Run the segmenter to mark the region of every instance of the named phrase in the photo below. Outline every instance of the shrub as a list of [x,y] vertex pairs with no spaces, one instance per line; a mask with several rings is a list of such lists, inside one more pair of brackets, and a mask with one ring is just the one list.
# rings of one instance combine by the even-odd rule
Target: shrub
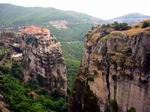
[[10,73],[10,69],[7,67],[1,66],[0,64],[0,69],[1,73],[6,73],[6,74]]
[[112,112],[118,112],[118,105],[116,100],[110,100],[110,104]]
[[118,105],[116,100],[110,100],[108,105],[107,103],[105,106],[104,112],[118,112]]
[[111,24],[112,28],[114,28],[116,30],[127,30],[131,28],[130,25],[129,27],[127,23],[121,23],[115,22]]
[[51,96],[56,99],[58,99],[64,96],[61,95],[61,93],[59,89],[56,89],[51,92]]
[[102,23],[101,28],[111,28],[111,25],[109,24],[103,24]]
[[44,85],[45,80],[43,76],[39,74],[37,74],[37,79],[39,86],[43,87]]
[[145,28],[150,26],[150,23],[145,21],[142,25],[142,28]]
[[17,64],[18,63],[13,63],[11,69],[11,74],[16,78],[20,78],[21,76],[20,77],[21,73],[21,65]]
[[136,109],[134,107],[130,107],[127,112],[136,112]]

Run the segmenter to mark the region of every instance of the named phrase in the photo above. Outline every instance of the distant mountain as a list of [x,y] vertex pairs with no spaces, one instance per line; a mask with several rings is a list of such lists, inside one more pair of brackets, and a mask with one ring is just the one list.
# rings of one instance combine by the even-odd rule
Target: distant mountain
[[149,19],[150,17],[150,16],[145,15],[138,13],[131,13],[129,14],[124,15],[120,17],[119,17],[109,20],[109,22],[117,21],[120,22],[126,22],[130,24],[136,23],[137,22],[142,21],[146,19]]
[[31,7],[26,7],[18,6],[10,4],[0,4],[0,27],[3,26],[25,26],[34,24],[35,25],[39,25],[47,28],[50,29],[54,36],[61,41],[82,41],[84,36],[89,29],[96,24],[110,23],[111,22],[115,21],[122,22],[126,22],[130,24],[149,18],[150,18],[150,16],[143,15],[138,13],[133,13],[129,14],[116,18],[112,19],[108,21],[103,20],[86,14],[73,11],[67,11],[61,10],[54,8]]
[[85,34],[92,26],[96,24],[100,24],[105,22],[104,20],[93,17],[92,16],[77,12],[71,11],[66,11],[53,8],[49,8],[33,7],[26,7],[18,6],[10,4],[0,4],[0,26],[25,26],[35,24],[33,25],[38,25],[46,27],[50,29],[54,36],[55,36],[61,41],[70,41],[79,40],[77,41],[83,40],[83,38]]
[[22,25],[39,24],[46,24],[50,21],[57,20],[65,20],[71,24],[74,23],[74,24],[85,23],[100,23],[105,21],[85,14],[72,11],[67,11],[59,10],[54,8],[50,8],[32,7],[23,7],[10,4],[0,4],[0,24],[13,25]]

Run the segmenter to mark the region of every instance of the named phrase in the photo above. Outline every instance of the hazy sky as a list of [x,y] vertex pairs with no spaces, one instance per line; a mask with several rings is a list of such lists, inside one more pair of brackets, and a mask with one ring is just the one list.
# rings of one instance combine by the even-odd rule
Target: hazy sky
[[72,10],[85,13],[96,17],[104,19],[108,19],[116,17],[121,16],[128,13],[138,12],[143,14],[150,15],[150,0],[0,0],[0,3],[10,3],[18,5],[30,7],[30,6],[34,7],[32,6],[48,7],[52,7],[65,10]]

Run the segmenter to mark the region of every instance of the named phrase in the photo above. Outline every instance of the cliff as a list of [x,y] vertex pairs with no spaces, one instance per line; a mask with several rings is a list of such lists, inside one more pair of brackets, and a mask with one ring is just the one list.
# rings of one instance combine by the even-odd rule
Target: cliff
[[23,29],[20,32],[20,39],[21,37],[23,41],[22,46],[24,50],[23,55],[23,79],[25,81],[29,81],[35,83],[37,83],[42,86],[46,88],[50,93],[59,91],[60,95],[62,96],[66,95],[67,83],[66,67],[64,63],[64,59],[62,53],[60,44],[56,39],[52,37],[50,32],[46,29],[35,26],[31,26]]
[[[118,112],[127,112],[128,108],[134,107],[136,110],[136,112],[150,112],[150,27],[142,28],[138,26],[135,26],[131,28],[126,30],[120,31],[115,30],[109,26],[96,26],[98,27],[93,27],[91,31],[89,31],[85,37],[85,46],[81,66],[74,85],[72,96],[70,101],[71,105],[70,110],[72,112],[105,112]],[[114,111],[113,107],[116,107],[118,110]]]
[[0,112],[10,112],[10,109],[8,104],[6,104],[6,101],[5,103],[4,98],[2,94],[0,92]]

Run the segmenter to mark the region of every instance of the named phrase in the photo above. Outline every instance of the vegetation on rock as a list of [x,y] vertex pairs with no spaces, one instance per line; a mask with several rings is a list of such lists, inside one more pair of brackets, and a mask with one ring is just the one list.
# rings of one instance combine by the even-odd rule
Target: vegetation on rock
[[[20,79],[22,79],[22,69],[23,69],[21,61],[17,61],[13,60],[12,59],[10,55],[12,53],[14,53],[12,49],[7,49],[12,47],[10,47],[3,45],[4,46],[0,47],[0,53],[4,55],[2,58],[2,60],[0,62],[0,90],[6,102],[9,106],[11,111],[20,112],[67,112],[68,108],[68,106],[67,99],[63,97],[63,98],[58,95],[60,94],[55,94],[55,96],[51,94],[51,96],[48,92],[43,86],[44,81],[43,81],[41,76],[39,75],[37,75],[38,84],[31,81],[27,82],[24,82]],[[33,42],[32,39],[31,41],[27,41],[29,42]]]
[[136,109],[134,107],[130,107],[127,112],[136,112]]
[[150,22],[146,21],[144,23],[143,21],[142,28],[150,27],[148,26],[150,26]]
[[115,22],[111,24],[112,28],[114,28],[116,30],[127,30],[131,28],[127,23],[121,23]]

